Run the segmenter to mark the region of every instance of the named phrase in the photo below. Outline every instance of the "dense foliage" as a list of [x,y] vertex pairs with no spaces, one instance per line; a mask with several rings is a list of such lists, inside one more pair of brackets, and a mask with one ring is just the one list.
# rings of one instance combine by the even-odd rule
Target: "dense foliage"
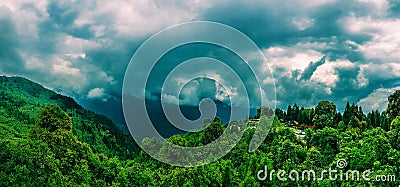
[[[400,102],[400,90],[389,97],[388,110],[383,112],[373,111],[365,115],[360,106],[348,103],[343,114],[337,111],[334,103],[327,101],[320,101],[314,109],[290,105],[286,111],[276,108],[272,127],[266,139],[257,150],[249,153],[249,143],[255,132],[255,128],[247,128],[241,140],[227,155],[215,162],[202,166],[187,168],[169,166],[156,160],[137,148],[131,137],[119,131],[113,123],[105,117],[83,109],[70,98],[59,95],[23,78],[14,78],[0,77],[0,186],[73,186],[77,185],[104,186],[267,186],[399,186],[399,180],[390,182],[374,181],[377,175],[395,175],[400,173]],[[348,163],[341,169],[362,171],[371,170],[370,181],[361,180],[329,180],[328,176],[320,180],[278,180],[278,172],[270,174],[273,180],[269,180],[270,175],[263,181],[258,179],[258,172],[266,168],[270,171],[313,170],[317,172],[337,167],[337,162],[344,158]],[[198,146],[214,140],[226,130],[235,130],[242,122],[234,121],[227,127],[216,117],[204,131],[171,136],[168,141],[181,146]],[[145,138],[143,144],[156,151],[162,149],[162,141],[155,139]],[[263,120],[272,113],[269,108],[261,107],[255,117]],[[305,137],[298,137],[295,131],[300,129],[305,130]],[[318,128],[307,128],[307,126],[315,126]]]

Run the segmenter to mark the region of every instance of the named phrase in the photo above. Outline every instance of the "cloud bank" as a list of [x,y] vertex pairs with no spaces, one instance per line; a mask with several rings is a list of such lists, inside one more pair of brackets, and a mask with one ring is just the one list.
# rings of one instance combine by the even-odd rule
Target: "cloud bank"
[[[322,99],[333,100],[342,110],[347,101],[362,104],[366,110],[384,109],[386,97],[400,85],[400,55],[397,51],[400,46],[400,2],[392,0],[368,1],[364,0],[348,1],[324,0],[291,0],[283,2],[247,1],[221,1],[217,2],[192,0],[186,1],[113,1],[109,0],[65,1],[0,1],[0,74],[25,76],[50,88],[79,99],[108,101],[120,99],[124,73],[131,57],[140,44],[153,34],[166,27],[183,22],[198,20],[215,21],[235,27],[250,37],[261,48],[269,63],[259,63],[259,73],[268,72],[270,67],[276,80],[278,107],[283,107],[295,103],[306,106],[312,106]],[[227,93],[234,94],[235,88],[221,89],[213,82],[196,80],[203,83],[202,89],[196,89],[195,82],[189,84],[180,96],[168,95],[164,97],[172,101],[181,100],[190,105],[198,105],[198,97],[210,96],[223,100]],[[229,82],[229,77],[218,71],[208,71],[206,67],[197,70]],[[150,87],[148,96],[157,95],[160,91],[158,87]],[[198,49],[211,56],[220,52],[216,48],[214,53],[206,53],[208,49]],[[182,53],[177,52],[171,59],[182,59]],[[262,84],[266,86],[270,85],[272,80],[265,78]],[[176,78],[175,85],[181,84],[186,78]],[[167,63],[159,69],[169,69]]]

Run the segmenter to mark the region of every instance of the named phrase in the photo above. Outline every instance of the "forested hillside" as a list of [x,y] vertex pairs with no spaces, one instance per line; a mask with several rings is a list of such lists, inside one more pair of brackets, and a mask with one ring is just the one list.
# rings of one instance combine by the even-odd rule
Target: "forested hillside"
[[17,77],[0,77],[0,128],[1,130],[0,135],[1,139],[25,138],[31,125],[34,124],[40,110],[44,106],[52,104],[60,106],[70,117],[73,123],[72,128],[73,133],[79,140],[88,144],[96,152],[102,153],[108,156],[117,156],[121,158],[132,158],[133,153],[137,152],[134,142],[130,136],[120,131],[112,121],[105,116],[94,113],[83,108],[75,102],[72,98],[66,97],[44,88],[38,84],[23,78]]
[[[207,165],[189,168],[175,167],[167,165],[153,159],[138,148],[131,137],[119,131],[113,123],[104,116],[95,114],[84,109],[71,99],[48,90],[37,84],[25,79],[16,77],[0,77],[0,186],[73,186],[77,185],[102,186],[279,186],[399,186],[400,180],[388,181],[393,176],[400,178],[400,94],[400,90],[389,97],[388,109],[384,112],[372,111],[366,115],[360,106],[348,104],[343,114],[337,111],[334,103],[327,101],[321,101],[313,108],[304,108],[296,105],[290,106],[286,110],[276,109],[272,128],[263,144],[253,153],[248,152],[249,143],[256,129],[248,127],[239,143],[226,155],[217,161]],[[217,117],[204,131],[171,136],[169,141],[182,146],[193,146],[205,144],[217,138],[228,127]],[[326,172],[324,178],[319,175],[323,170],[337,169],[338,160],[345,160],[346,164],[341,168],[344,172],[339,174],[343,176],[347,170],[371,171],[370,180],[365,180],[360,176],[360,180],[331,180]],[[317,177],[313,180],[300,180],[293,180],[286,175],[286,180],[278,180],[278,170],[292,171],[315,170]],[[145,139],[143,143],[157,150],[163,149],[156,139]],[[259,171],[266,168],[270,171],[276,170],[263,180],[259,180]],[[271,110],[267,107],[260,107],[255,118],[264,119],[263,112]],[[385,176],[387,181],[376,181],[376,176]],[[298,132],[306,132],[302,137]],[[234,121],[230,123],[241,123]]]

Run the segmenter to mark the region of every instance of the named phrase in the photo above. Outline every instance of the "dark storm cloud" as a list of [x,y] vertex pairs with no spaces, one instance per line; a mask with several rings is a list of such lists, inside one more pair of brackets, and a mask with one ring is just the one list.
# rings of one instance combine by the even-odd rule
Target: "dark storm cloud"
[[[215,21],[227,24],[237,28],[249,36],[259,45],[264,48],[276,45],[292,45],[302,41],[319,41],[323,39],[334,37],[340,41],[351,40],[360,43],[370,40],[370,36],[363,34],[354,34],[348,33],[341,22],[342,19],[361,6],[345,1],[330,3],[311,9],[304,9],[297,2],[290,5],[282,5],[269,2],[255,1],[257,3],[246,1],[242,2],[225,1],[214,6],[202,14],[201,19]],[[293,22],[296,18],[304,18],[312,19],[312,24],[303,30],[299,29]],[[361,9],[359,14],[363,14]]]
[[[15,26],[11,20],[11,18],[1,14],[5,14],[0,12],[0,72],[7,74],[12,73],[10,72],[21,73],[24,67],[24,63],[18,51],[19,45],[20,47],[19,38],[16,34]],[[0,11],[7,11],[0,6]]]
[[[211,7],[208,11],[203,12],[202,19],[224,23],[236,28],[248,35],[259,45],[266,47],[270,46],[274,44],[293,43],[293,39],[299,34],[297,30],[293,24],[291,24],[290,15],[294,15],[291,12],[278,10],[273,7],[264,6],[260,6],[256,3],[242,2],[228,2],[226,3],[221,3],[217,6]],[[289,15],[283,16],[286,12]]]
[[390,0],[388,1],[389,7],[389,14],[391,17],[395,17],[399,18],[400,16],[400,1],[398,0]]
[[[346,98],[350,101],[355,99],[357,100],[363,98],[361,95],[361,98],[360,98],[359,91],[359,82],[357,81],[357,77],[360,71],[359,67],[356,66],[354,67],[336,68],[335,71],[339,78],[340,79],[336,82],[335,87],[332,88],[332,93],[339,98]],[[351,93],[353,94],[348,94]],[[364,94],[366,93],[361,93]]]
[[292,104],[296,103],[306,107],[313,107],[318,101],[323,99],[330,95],[325,92],[326,86],[322,83],[299,80],[295,78],[286,76],[280,76],[276,81],[277,97],[279,102],[276,106],[280,108],[286,109],[288,104],[294,105]]
[[[301,106],[312,107],[316,105],[321,100],[330,100],[337,104],[338,110],[343,111],[346,102],[354,102],[356,103],[367,97],[377,89],[389,89],[394,87],[398,87],[400,79],[396,76],[394,76],[379,70],[364,70],[363,72],[359,66],[343,67],[338,67],[334,68],[334,75],[337,75],[338,80],[336,80],[334,85],[328,86],[326,84],[310,79],[299,79],[295,77],[304,76],[307,69],[307,77],[315,73],[316,69],[314,64],[320,65],[321,61],[315,63],[311,63],[306,69],[303,74],[299,75],[299,72],[292,72],[291,77],[284,74],[288,71],[281,68],[273,74],[278,77],[276,80],[277,90],[277,96],[279,100],[285,102],[278,103],[278,107],[286,109],[287,104],[292,104],[296,103]],[[360,74],[367,76],[366,80],[362,80],[359,78]],[[362,82],[367,80],[367,84]],[[370,109],[368,105],[366,108]]]
[[51,1],[47,6],[47,11],[49,15],[49,20],[46,21],[49,23],[44,24],[46,30],[55,29],[52,31],[64,32],[70,35],[79,38],[88,39],[93,38],[94,34],[90,29],[90,24],[85,24],[81,26],[77,26],[74,22],[80,14],[82,10],[79,9],[79,5],[77,3],[67,4],[61,4],[56,1]]
[[[308,53],[307,48],[312,52],[317,52],[319,56],[312,60],[303,61],[299,58],[296,63],[305,65],[293,70],[288,64],[274,66],[274,73],[280,107],[286,108],[287,104],[297,103],[307,106],[314,106],[319,100],[326,99],[332,100],[341,105],[347,101],[357,102],[379,88],[392,88],[398,81],[397,76],[387,68],[376,73],[376,68],[371,68],[370,63],[385,65],[386,62],[378,57],[370,60],[360,48],[375,38],[378,31],[371,29],[366,32],[350,32],[346,21],[348,17],[370,17],[373,21],[376,16],[383,20],[399,18],[400,4],[398,0],[389,0],[387,12],[389,19],[371,10],[375,6],[355,1],[339,1],[322,3],[315,1],[288,1],[283,2],[274,1],[224,1],[217,3],[206,2],[203,9],[193,8],[194,3],[141,2],[106,1],[102,2],[88,1],[66,2],[50,1],[42,7],[37,3],[24,3],[9,9],[0,7],[0,70],[6,74],[24,75],[52,88],[63,87],[65,93],[86,99],[89,91],[93,89],[104,90],[104,97],[114,101],[119,99],[125,70],[131,57],[141,43],[154,33],[167,26],[186,21],[199,20],[216,21],[236,28],[251,38],[264,50],[274,47],[287,48],[292,53],[283,53],[282,57],[290,58],[299,53]],[[201,54],[229,62],[236,60],[218,50],[211,52],[206,49],[189,50],[176,53],[169,58],[170,62]],[[327,84],[314,76],[329,64],[335,68],[330,72],[338,77],[334,84]],[[160,79],[153,78],[155,88],[148,88],[155,94],[159,94]],[[243,78],[243,82],[250,88],[258,87],[255,80]],[[198,96],[213,95],[205,92],[216,92],[215,87],[192,94]],[[342,68],[334,65],[340,61],[348,61],[354,65]],[[165,63],[157,68],[162,72],[171,68],[172,63]],[[250,73],[239,66],[235,69],[245,77]],[[35,27],[18,27],[31,22]],[[21,35],[25,30],[32,32],[32,35]],[[27,16],[25,12],[32,12],[33,18]],[[30,70],[26,68],[28,62],[33,66]],[[198,71],[205,71],[207,67],[199,67]],[[59,71],[54,71],[53,65],[57,65]],[[326,55],[326,61],[318,60]],[[70,56],[81,54],[85,56],[75,57]],[[229,76],[221,76],[229,81]],[[94,98],[102,101],[102,97]],[[37,58],[35,62],[31,57]],[[360,79],[361,74],[365,79]]]
[[[326,56],[322,57],[319,61],[315,62],[310,62],[310,63],[303,72],[300,78],[300,80],[309,80],[318,67],[325,63]],[[297,77],[296,75],[295,77]]]
[[[350,68],[341,68],[335,69],[340,78],[336,83],[336,86],[332,88],[332,92],[336,100],[338,100],[338,104],[341,104],[341,109],[343,109],[345,103],[348,102],[355,101],[357,102],[364,98],[365,98],[376,90],[382,88],[386,88],[384,89],[396,87],[396,83],[400,79],[397,77],[384,78],[370,74],[368,74],[368,83],[364,86],[360,86],[360,83],[357,77],[360,72],[360,67],[352,67]],[[369,112],[368,110],[364,112]],[[342,101],[339,99],[342,98]]]
[[[78,26],[75,24],[75,20],[77,19],[81,12],[81,11],[76,4],[62,4],[57,1],[52,1],[47,4],[46,9],[48,16],[48,18],[38,23],[38,34],[40,38],[39,41],[40,45],[36,46],[40,53],[51,54],[57,53],[58,38],[64,34],[72,36],[78,38],[86,39],[90,39],[94,37],[94,33],[90,29],[90,25],[86,24]],[[36,9],[33,6],[32,9]]]
[[[347,101],[351,101],[358,100],[364,97],[365,93],[356,93],[359,91],[358,86],[356,82],[359,68],[352,68],[348,69],[337,69],[336,74],[340,77],[336,85],[329,87],[323,83],[314,80],[306,79],[300,79],[296,78],[296,74],[292,74],[294,77],[286,76],[279,76],[279,74],[274,74],[280,77],[276,79],[277,90],[277,94],[278,100],[283,102],[278,103],[278,107],[281,108],[286,109],[287,105],[296,103],[301,106],[309,107],[313,107],[321,100],[327,100],[334,101],[338,105],[339,109],[346,104]],[[315,65],[311,64],[307,67],[308,71],[306,77],[311,76],[315,71],[314,66]],[[314,64],[320,64],[320,61]],[[327,89],[331,89],[331,91],[327,91]]]
[[[274,74],[277,85],[277,96],[281,103],[282,108],[288,103],[292,103],[297,102],[308,106],[316,104],[318,100],[329,99],[338,103],[338,105],[344,105],[347,101],[352,102],[356,102],[366,97],[378,88],[391,88],[391,78],[375,77],[370,75],[367,71],[361,72],[359,65],[371,63],[384,63],[366,58],[363,53],[359,50],[359,46],[371,41],[374,37],[369,33],[361,32],[355,33],[349,31],[345,22],[346,18],[352,16],[376,16],[370,12],[371,8],[368,6],[375,6],[351,1],[341,1],[324,4],[311,9],[306,9],[296,3],[282,5],[278,7],[276,4],[269,2],[234,2],[224,1],[204,12],[201,17],[206,20],[210,20],[225,23],[239,29],[253,39],[257,44],[263,48],[268,48],[272,46],[284,46],[288,47],[297,45],[299,43],[323,43],[328,44],[320,48],[313,49],[328,57],[331,62],[345,60],[357,64],[353,67],[349,68],[338,68],[333,72],[338,78],[337,82],[333,85],[328,85],[310,79],[319,66],[325,63],[321,61],[310,64],[304,71],[296,70],[291,71],[291,77],[284,74],[291,70],[285,69],[275,69]],[[293,22],[298,18],[303,18],[310,20],[311,23],[304,28],[297,27]],[[390,1],[390,10],[393,14],[398,7],[398,2]],[[364,73],[364,77],[367,81],[366,85],[360,86],[361,84],[358,75]],[[286,72],[280,75],[280,71]]]
[[[330,59],[333,61],[340,59],[347,59],[352,62],[361,63],[365,63],[366,59],[362,53],[358,51],[358,46],[354,44],[350,43],[349,43],[345,40],[340,41],[336,39],[332,39],[331,42],[334,43],[332,46],[322,49],[320,51],[326,55],[329,55]],[[368,36],[368,37],[363,38],[366,39],[363,41],[368,41],[372,38]]]

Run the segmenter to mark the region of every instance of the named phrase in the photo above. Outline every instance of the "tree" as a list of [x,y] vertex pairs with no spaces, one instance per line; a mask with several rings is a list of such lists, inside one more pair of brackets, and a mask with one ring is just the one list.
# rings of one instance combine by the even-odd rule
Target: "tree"
[[371,123],[372,127],[377,128],[375,127],[380,127],[380,121],[381,115],[379,111],[377,109],[374,114],[373,113],[372,118],[375,120],[373,121],[375,122]]
[[389,131],[390,129],[390,118],[387,114],[386,115],[383,111],[380,118],[380,127],[386,131]]
[[295,103],[292,109],[291,119],[295,121],[298,121],[299,109],[299,108],[296,103]]
[[315,110],[313,107],[310,112],[310,115],[309,120],[312,125],[314,123],[312,121],[315,115]]
[[315,113],[319,115],[323,114],[328,115],[332,117],[336,114],[336,105],[332,102],[328,102],[330,101],[322,100],[324,101],[320,101],[315,108]]
[[375,127],[380,127],[380,124],[381,116],[378,110],[374,111],[374,110],[370,112],[369,112],[366,117],[366,128],[368,129],[377,128]]
[[266,106],[262,106],[258,108],[257,107],[257,112],[254,118],[257,119],[258,119],[262,116],[272,116],[274,113],[272,109]]
[[334,123],[337,124],[341,121],[342,121],[342,116],[340,112],[337,112],[335,116],[334,117]]
[[22,186],[26,185],[37,186],[65,186],[66,182],[57,165],[58,160],[56,160],[54,154],[44,142],[35,140],[23,139],[18,139],[14,141],[6,141],[0,140],[0,186]]
[[278,118],[279,119],[285,119],[286,118],[286,114],[282,109],[278,108],[275,109],[275,114]]
[[390,131],[393,131],[400,130],[400,116],[398,116],[391,122],[390,127]]
[[330,163],[334,157],[339,151],[338,143],[339,141],[338,132],[336,129],[330,128],[325,128],[321,130],[317,130],[314,134],[308,131],[306,136],[310,136],[308,137],[307,138],[307,146],[308,148],[315,147],[319,150],[321,154],[325,156],[324,160],[324,164],[326,165]]
[[299,111],[299,113],[297,119],[298,123],[303,124],[304,124],[307,119],[307,117],[304,110],[305,110],[303,106]]
[[209,143],[215,140],[222,135],[224,131],[221,119],[217,117],[216,117],[210,125],[204,130],[203,141],[202,141],[204,145]]
[[363,127],[363,125],[364,123],[359,120],[356,116],[352,116],[352,117],[348,125],[348,130],[351,130],[356,132],[360,132]]
[[288,105],[287,112],[287,121],[291,121],[294,120],[290,117],[292,117],[292,113],[293,113],[291,105]]
[[343,115],[343,121],[346,125],[347,124],[350,122],[352,116],[353,116],[351,108],[349,102],[347,102]]
[[275,148],[276,152],[275,160],[278,168],[289,169],[294,169],[289,167],[291,166],[299,164],[303,162],[306,156],[305,151],[303,147],[288,139],[284,140],[281,140],[284,142],[279,142],[280,144]]
[[314,125],[320,127],[318,128],[330,127],[334,127],[335,125],[333,119],[329,115],[323,114],[316,114],[314,117],[312,123],[313,121]]
[[315,115],[313,119],[313,121],[314,125],[319,126],[320,128],[329,127],[333,127],[337,125],[335,124],[334,123],[334,117],[336,114],[336,106],[333,102],[325,101],[320,101],[316,107],[315,108]]
[[347,129],[347,125],[343,122],[345,121],[340,121],[338,124],[338,130],[343,131],[345,131]]
[[59,106],[52,104],[54,105],[48,105],[42,108],[37,119],[37,125],[42,128],[48,129],[50,131],[54,131],[58,129],[63,129],[68,131],[72,130],[72,121],[70,117],[64,112],[62,110]]
[[175,135],[171,136],[169,139],[168,137],[168,141],[172,143],[173,144],[180,146],[184,146],[183,147],[187,146],[187,140],[181,136],[179,135]]
[[[36,124],[31,127],[29,134],[29,136],[31,139],[45,142],[53,153],[55,154],[54,157],[60,161],[59,166],[61,173],[66,174],[70,173],[74,171],[83,171],[87,165],[88,161],[93,153],[91,149],[88,144],[80,142],[72,133],[72,122],[70,118],[61,108],[56,105],[48,105],[43,107],[39,113]],[[78,183],[80,176],[74,176],[74,180]]]
[[369,112],[367,115],[367,124],[366,122],[367,128],[372,128],[376,126],[375,111],[371,111],[373,112]]
[[363,111],[361,106],[359,106],[358,109],[357,114],[357,118],[361,120],[361,121],[365,121],[366,119],[366,117]]
[[400,150],[400,116],[397,116],[392,122],[390,126],[391,135],[390,142],[393,148]]
[[386,112],[388,115],[391,122],[394,118],[395,118],[400,115],[400,90],[396,90],[395,93],[394,93],[388,97],[388,106]]

